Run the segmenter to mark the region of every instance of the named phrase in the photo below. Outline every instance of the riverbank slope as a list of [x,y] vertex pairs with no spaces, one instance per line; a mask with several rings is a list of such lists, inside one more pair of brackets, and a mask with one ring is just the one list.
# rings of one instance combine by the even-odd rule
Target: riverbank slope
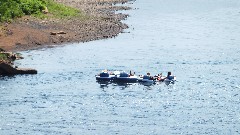
[[[70,42],[85,42],[99,39],[110,38],[116,36],[129,26],[125,25],[120,21],[124,19],[129,15],[121,14],[115,14],[115,11],[120,10],[127,10],[131,8],[124,6],[116,6],[115,4],[128,2],[130,0],[72,0],[71,2],[67,0],[55,0],[56,2],[79,9],[84,13],[84,17],[78,17],[65,19],[54,18],[40,19],[30,16],[25,16],[14,21],[10,23],[1,24],[0,29],[0,48],[1,48],[7,51],[14,51],[34,49],[44,47],[47,45],[60,44]],[[50,15],[51,17],[51,13],[46,13]]]

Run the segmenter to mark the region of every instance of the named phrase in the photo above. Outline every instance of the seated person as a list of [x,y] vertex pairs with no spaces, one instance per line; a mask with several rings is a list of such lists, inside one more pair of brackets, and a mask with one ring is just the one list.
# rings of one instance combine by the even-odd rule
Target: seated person
[[174,78],[174,76],[170,73],[172,72],[168,72],[168,74],[166,78],[166,79],[173,80]]

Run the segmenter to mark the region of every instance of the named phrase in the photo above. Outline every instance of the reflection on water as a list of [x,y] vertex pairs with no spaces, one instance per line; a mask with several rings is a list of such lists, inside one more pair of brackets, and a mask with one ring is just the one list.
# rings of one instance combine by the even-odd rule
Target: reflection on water
[[171,85],[175,84],[176,80],[170,80],[172,81],[167,80],[165,81],[146,81],[142,82],[144,81],[139,81],[130,83],[115,81],[97,81],[95,82],[99,84],[101,88],[108,87],[108,85],[117,86],[122,86],[126,87],[130,85],[139,85],[148,86],[161,85],[165,84],[166,85]]
[[[181,1],[173,0],[153,0],[149,1],[137,0],[132,6],[138,9],[129,11],[131,17],[125,22],[129,24],[129,33],[121,34],[113,39],[96,41],[44,49],[21,52],[26,59],[15,62],[18,67],[30,67],[38,69],[39,75],[22,75],[11,77],[0,77],[0,134],[215,134],[239,134],[240,120],[240,97],[239,93],[240,87],[239,73],[240,57],[239,42],[240,44],[239,9],[240,4],[239,0],[217,0],[213,1],[205,0],[185,0]],[[174,85],[167,85],[163,83],[147,86],[141,84],[121,85],[113,83],[103,85],[96,82],[95,77],[102,69],[133,70],[138,74],[150,72],[154,74],[172,72],[179,79]]]

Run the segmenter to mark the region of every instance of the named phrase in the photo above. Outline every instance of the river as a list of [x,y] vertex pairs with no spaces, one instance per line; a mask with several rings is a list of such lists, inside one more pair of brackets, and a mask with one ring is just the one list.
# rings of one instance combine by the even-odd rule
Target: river
[[[15,62],[20,67],[32,67],[38,70],[38,75],[20,75],[12,77],[0,77],[0,134],[11,135],[9,134],[61,135],[96,134],[100,135],[111,134],[123,134],[127,135],[144,134],[206,134],[210,135],[223,134],[240,134],[240,62],[240,8],[240,0],[216,0],[212,1],[206,0],[138,0],[129,5],[135,10],[123,11],[131,15],[125,22],[129,25],[129,29],[112,39],[93,41],[85,43],[76,43],[49,48],[21,52],[25,59]],[[126,85],[111,84],[107,85],[100,85],[95,81],[95,77],[102,69],[134,71],[138,74],[152,73],[157,74],[161,72],[165,75],[170,71],[177,76],[177,81],[174,85],[159,84],[148,86],[138,84]]]

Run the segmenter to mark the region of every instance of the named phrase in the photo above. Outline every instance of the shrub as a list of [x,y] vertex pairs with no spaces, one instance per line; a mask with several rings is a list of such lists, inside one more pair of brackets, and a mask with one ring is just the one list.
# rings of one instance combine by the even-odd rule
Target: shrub
[[45,1],[43,0],[4,0],[0,0],[0,22],[7,21],[11,21],[9,20],[13,19],[17,17],[20,17],[24,15],[30,15],[32,14],[41,12],[44,9],[45,5],[44,6]]
[[43,10],[45,6],[43,3],[43,1],[35,0],[20,0],[20,5],[22,10],[25,15],[29,15],[39,12]]
[[23,11],[21,10],[21,6],[19,5],[18,0],[14,1],[15,0],[7,0],[3,2],[1,0],[0,3],[0,21],[9,21],[9,20],[14,18],[17,17],[21,17],[23,15]]
[[0,61],[3,60],[7,60],[8,59],[8,55],[3,53],[0,53]]
[[77,16],[84,16],[80,14],[79,15],[80,11],[79,10],[69,7],[66,6],[62,4],[57,3],[52,0],[0,0],[0,22],[6,21],[10,21],[15,18],[18,17],[20,17],[24,15],[33,15],[36,17],[42,18],[46,17],[41,11],[45,9],[46,6],[46,4],[49,11],[53,16],[54,17],[61,18]]

